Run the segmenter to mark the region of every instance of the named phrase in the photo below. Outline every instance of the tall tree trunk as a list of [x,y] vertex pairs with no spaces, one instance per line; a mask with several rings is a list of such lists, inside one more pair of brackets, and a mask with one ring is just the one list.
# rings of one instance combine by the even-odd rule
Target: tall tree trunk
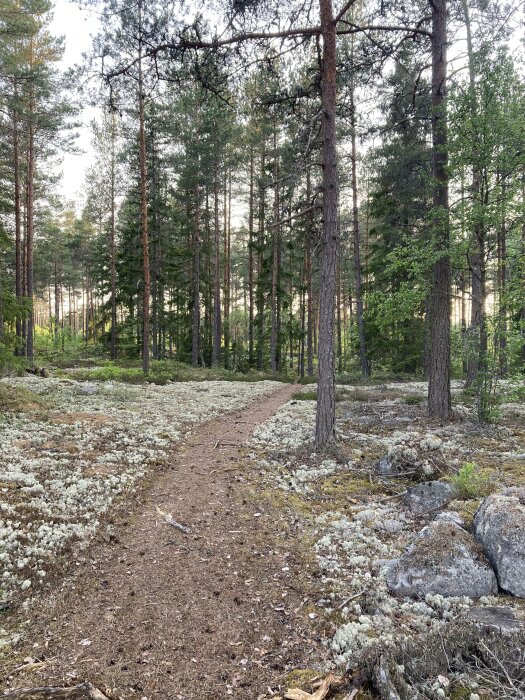
[[369,366],[364,324],[364,313],[362,283],[361,250],[361,241],[359,225],[357,173],[356,121],[353,79],[351,81],[351,161],[352,199],[353,258],[355,289],[356,309],[359,343],[359,354],[361,371],[364,378],[368,380],[369,374]]
[[270,350],[270,363],[272,372],[277,372],[279,368],[278,357],[278,343],[279,337],[278,320],[278,297],[279,263],[280,231],[280,227],[279,223],[280,215],[279,187],[278,180],[279,173],[277,149],[277,133],[276,124],[274,120],[274,160],[273,175],[275,184],[274,189],[274,212],[272,228],[272,257],[271,298],[271,327]]
[[446,0],[430,0],[432,11],[432,158],[433,204],[435,259],[432,266],[431,290],[429,299],[430,341],[428,404],[430,416],[442,420],[447,420],[450,414],[451,402],[450,381],[451,280],[449,248],[449,236],[447,125],[445,106],[447,63],[447,33]]
[[193,302],[192,325],[192,366],[197,367],[199,362],[200,346],[200,189],[198,185],[195,188],[195,207],[194,218],[193,241]]
[[506,238],[507,232],[506,209],[506,179],[503,175],[501,191],[502,193],[501,224],[498,228],[498,239],[497,243],[498,251],[498,285],[499,307],[498,330],[498,345],[499,365],[500,375],[504,377],[507,373],[507,306],[506,293],[507,259],[507,243]]
[[338,261],[337,268],[336,291],[336,327],[337,349],[337,370],[340,374],[342,371],[343,354],[342,335],[341,312],[341,266],[340,261]]
[[[310,211],[307,216],[308,227],[306,239],[305,243],[306,247],[306,258],[305,267],[307,307],[306,311],[307,337],[306,345],[307,367],[307,372],[308,376],[313,376],[314,372],[314,341],[313,337],[314,333],[313,302],[313,281],[312,246],[314,231],[314,222],[313,211]],[[306,175],[306,183],[307,205],[310,206],[311,200],[311,179],[310,168],[308,168]]]
[[262,371],[264,364],[264,285],[263,274],[265,223],[266,210],[265,207],[265,174],[266,160],[265,143],[262,144],[259,196],[259,216],[258,239],[258,251],[257,262],[258,266],[257,275],[257,316],[258,322],[257,333],[258,337],[257,342],[257,368]]
[[143,0],[139,0],[138,6],[139,18],[139,45],[138,68],[139,131],[140,161],[141,236],[143,256],[143,299],[142,350],[142,366],[144,374],[148,374],[150,365],[150,273],[148,227],[147,182],[146,139],[145,130],[145,100],[142,63],[142,16]]
[[335,309],[337,260],[339,243],[336,135],[335,124],[336,100],[336,31],[331,0],[320,0],[321,29],[323,42],[322,57],[322,86],[323,192],[323,227],[321,243],[321,270],[319,308],[318,375],[318,392],[315,441],[317,448],[322,448],[335,439],[335,369],[334,346],[334,315]]
[[212,366],[217,367],[220,363],[221,345],[222,327],[221,318],[221,301],[220,292],[221,286],[220,263],[220,238],[219,215],[219,198],[218,167],[216,164],[214,178],[214,285],[213,308],[213,333]]
[[[523,299],[519,316],[521,335],[521,364],[525,367],[525,299]],[[521,228],[521,257],[522,261],[521,268],[521,283],[522,289],[525,289],[525,220],[524,218]],[[522,174],[522,190],[521,195],[522,199],[521,204],[525,207],[525,173]]]
[[60,301],[59,282],[58,265],[56,261],[54,264],[54,330],[55,348],[58,348],[58,343],[60,311]]
[[231,215],[231,174],[225,168],[224,179],[224,208],[223,212],[224,224],[224,299],[223,303],[224,307],[224,337],[225,359],[225,367],[228,368],[229,364],[230,340],[230,303],[231,299],[230,286],[230,263],[231,241],[230,237],[231,233],[230,229]]
[[[474,142],[474,161],[472,165],[472,186],[473,228],[471,242],[472,251],[469,256],[469,264],[471,275],[471,322],[467,337],[468,354],[466,386],[471,386],[477,379],[480,366],[485,365],[483,336],[486,332],[485,310],[486,290],[485,279],[486,275],[485,244],[485,228],[483,220],[482,178],[477,157],[476,146]],[[468,1],[462,0],[463,9],[466,32],[469,76],[469,88],[473,121],[475,124],[478,111],[476,96],[476,81],[474,61],[474,54]]]
[[[34,363],[34,317],[33,304],[34,300],[33,281],[33,256],[34,234],[34,188],[35,166],[35,126],[34,122],[35,112],[34,87],[30,84],[29,91],[29,97],[28,114],[29,122],[28,126],[27,165],[26,186],[27,190],[26,207],[26,293],[29,303],[27,323],[26,354],[30,364]],[[31,66],[33,63],[33,43],[31,39]]]
[[249,366],[252,367],[254,363],[254,267],[254,255],[253,255],[254,241],[254,149],[252,144],[250,150],[250,179],[249,202],[248,237],[248,339],[248,348]]
[[116,292],[116,207],[115,199],[116,163],[115,143],[116,139],[116,130],[115,113],[112,111],[110,129],[111,151],[110,184],[110,205],[111,209],[110,216],[110,256],[111,296],[111,328],[110,355],[112,360],[117,359],[117,315]]
[[[15,228],[15,293],[18,304],[21,303],[23,294],[22,275],[22,253],[21,242],[22,234],[21,211],[21,186],[20,163],[20,145],[18,99],[18,82],[15,78],[14,85],[13,133],[13,164],[14,186],[14,206]],[[22,335],[22,316],[19,308],[17,308],[16,319],[16,334],[17,340],[20,340]],[[21,349],[17,347],[15,351],[18,355]]]

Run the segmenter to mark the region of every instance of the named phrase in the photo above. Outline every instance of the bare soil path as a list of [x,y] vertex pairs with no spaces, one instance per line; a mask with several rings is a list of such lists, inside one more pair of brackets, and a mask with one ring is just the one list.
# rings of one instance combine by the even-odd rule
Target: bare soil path
[[[299,581],[307,565],[293,549],[294,526],[262,496],[258,498],[255,474],[247,471],[246,444],[256,425],[266,421],[292,394],[295,387],[287,385],[239,413],[229,414],[197,428],[189,440],[175,448],[170,466],[158,474],[131,511],[116,522],[110,541],[96,543],[74,578],[35,623],[31,642],[38,644],[33,655],[46,662],[40,669],[12,676],[4,689],[32,685],[71,685],[85,680],[126,700],[217,700],[229,697],[254,700],[267,695],[269,687],[277,688],[289,669],[302,666],[308,656],[318,654],[320,641],[310,638],[302,608],[306,600]],[[192,529],[188,535],[163,521],[158,509]]]

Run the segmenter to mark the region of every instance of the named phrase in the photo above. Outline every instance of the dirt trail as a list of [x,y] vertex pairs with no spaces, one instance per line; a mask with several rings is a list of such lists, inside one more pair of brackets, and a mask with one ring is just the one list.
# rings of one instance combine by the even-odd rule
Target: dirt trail
[[[176,447],[170,466],[160,474],[128,517],[115,525],[111,541],[95,545],[75,577],[35,625],[31,641],[40,644],[32,653],[47,660],[44,668],[24,677],[20,673],[10,679],[10,687],[45,684],[63,685],[88,680],[102,689],[111,689],[125,699],[212,700],[229,697],[255,700],[283,681],[287,669],[301,665],[319,642],[309,638],[298,611],[305,600],[297,576],[305,565],[291,549],[289,523],[263,499],[248,497],[246,464],[242,453],[255,426],[267,420],[291,395],[295,388],[288,385],[235,414],[229,414],[198,428],[188,441]],[[156,507],[192,529],[189,536],[162,521]]]

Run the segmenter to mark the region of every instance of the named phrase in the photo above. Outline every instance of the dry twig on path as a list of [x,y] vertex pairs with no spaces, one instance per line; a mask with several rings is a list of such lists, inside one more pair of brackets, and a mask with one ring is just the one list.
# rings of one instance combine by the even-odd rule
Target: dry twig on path
[[181,531],[185,534],[191,534],[191,530],[189,527],[185,526],[173,519],[173,517],[169,514],[164,513],[157,505],[156,509],[158,513],[163,519],[165,523],[172,526]]

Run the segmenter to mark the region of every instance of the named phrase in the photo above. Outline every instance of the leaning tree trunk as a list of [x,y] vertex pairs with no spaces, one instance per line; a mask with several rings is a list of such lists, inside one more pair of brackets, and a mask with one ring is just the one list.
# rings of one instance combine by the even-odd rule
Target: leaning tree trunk
[[336,30],[331,0],[320,0],[321,29],[323,41],[322,68],[322,88],[323,188],[323,228],[321,240],[321,268],[319,310],[318,371],[318,392],[315,442],[317,448],[322,448],[335,439],[335,369],[334,346],[334,321],[336,294],[336,280],[338,249],[338,220],[337,164],[335,119],[336,97]]
[[442,420],[448,419],[451,405],[450,382],[451,280],[449,249],[449,226],[447,156],[447,126],[445,106],[445,98],[447,63],[446,53],[447,45],[446,0],[430,0],[432,11],[432,153],[433,209],[435,258],[432,268],[431,290],[429,300],[430,332],[429,380],[428,403],[430,416]]

